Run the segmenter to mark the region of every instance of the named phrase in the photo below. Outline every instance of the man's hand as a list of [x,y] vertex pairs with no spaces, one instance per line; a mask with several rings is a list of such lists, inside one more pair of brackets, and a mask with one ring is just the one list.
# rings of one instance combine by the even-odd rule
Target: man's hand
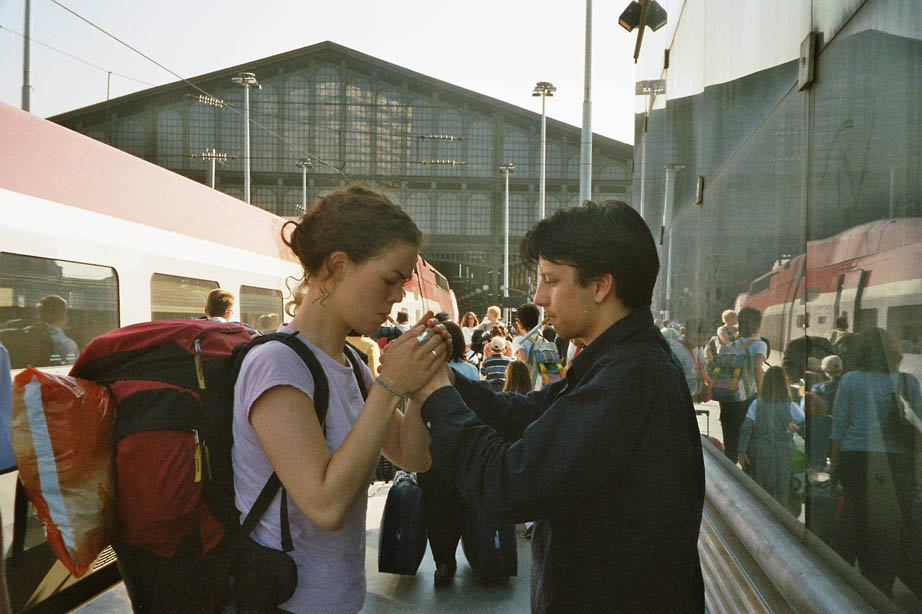
[[421,386],[412,397],[413,400],[421,405],[425,402],[429,395],[435,391],[446,386],[451,386],[454,382],[454,372],[447,364],[443,364],[441,368],[437,371],[429,381]]

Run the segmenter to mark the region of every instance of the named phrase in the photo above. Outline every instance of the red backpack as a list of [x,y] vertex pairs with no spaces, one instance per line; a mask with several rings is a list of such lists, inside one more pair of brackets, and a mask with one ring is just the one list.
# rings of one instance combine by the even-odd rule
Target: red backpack
[[[274,606],[289,599],[297,584],[297,568],[285,552],[292,550],[284,488],[281,501],[282,550],[266,549],[247,537],[282,486],[274,472],[241,526],[235,505],[231,454],[234,383],[247,350],[265,342],[281,341],[294,350],[309,368],[315,381],[314,406],[323,427],[329,396],[328,381],[316,357],[292,332],[261,335],[240,325],[202,320],[174,320],[128,325],[93,340],[84,349],[69,374],[107,385],[118,403],[115,426],[118,520],[118,537],[113,545],[129,596],[137,612],[216,612],[231,599],[241,608],[259,609]],[[345,351],[358,375],[355,355]]]

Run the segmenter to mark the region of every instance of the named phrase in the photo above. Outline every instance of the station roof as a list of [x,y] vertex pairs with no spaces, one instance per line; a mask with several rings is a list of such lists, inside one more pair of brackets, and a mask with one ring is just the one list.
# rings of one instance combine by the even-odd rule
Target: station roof
[[[189,78],[185,80],[207,90],[211,84],[228,80],[240,72],[253,72],[261,79],[293,69],[303,68],[306,63],[326,61],[348,61],[350,68],[362,67],[370,79],[387,81],[417,90],[423,95],[437,94],[440,100],[449,103],[465,103],[469,108],[490,114],[501,111],[524,125],[534,125],[540,118],[540,114],[396,65],[330,41],[316,44]],[[189,93],[190,87],[185,81],[176,81],[49,117],[51,121],[66,125],[73,125],[99,114],[104,114],[154,98],[162,97],[174,100],[177,95]],[[631,158],[633,149],[631,145],[594,133],[593,146],[610,150],[615,157]],[[581,128],[547,117],[547,130],[579,139]]]

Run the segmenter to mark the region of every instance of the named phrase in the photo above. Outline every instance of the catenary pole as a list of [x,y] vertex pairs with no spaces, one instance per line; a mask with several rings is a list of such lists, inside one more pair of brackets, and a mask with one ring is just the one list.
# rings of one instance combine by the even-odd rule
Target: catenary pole
[[22,98],[21,104],[22,110],[30,112],[30,39],[31,7],[31,0],[25,0],[24,30],[23,73]]
[[591,102],[591,70],[592,48],[592,0],[586,0],[585,48],[584,75],[584,97],[582,115],[580,170],[580,205],[591,198],[592,158]]

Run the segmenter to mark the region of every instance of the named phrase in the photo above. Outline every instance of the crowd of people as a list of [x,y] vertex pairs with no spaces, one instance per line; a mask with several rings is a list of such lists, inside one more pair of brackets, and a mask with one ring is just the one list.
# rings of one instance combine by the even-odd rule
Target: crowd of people
[[[847,315],[836,317],[835,328],[823,337],[806,335],[808,320],[804,318],[804,335],[786,344],[782,366],[768,366],[769,346],[760,333],[762,314],[749,306],[736,311],[725,310],[719,326],[708,335],[697,322],[668,323],[660,330],[682,367],[691,395],[704,402],[719,384],[722,357],[739,351],[749,357],[739,381],[740,397],[719,402],[723,452],[778,502],[797,516],[804,494],[798,491],[793,459],[802,454],[804,468],[817,479],[807,488],[826,487],[819,477],[828,476],[834,498],[842,500],[835,517],[827,518],[817,512],[810,515],[807,528],[822,533],[848,562],[857,563],[862,574],[889,595],[898,576],[909,589],[922,597],[922,468],[918,463],[922,433],[922,391],[915,375],[899,372],[903,357],[899,340],[880,327],[849,333]],[[802,450],[795,446],[795,438],[804,440]],[[747,387],[742,380],[752,378]]]

